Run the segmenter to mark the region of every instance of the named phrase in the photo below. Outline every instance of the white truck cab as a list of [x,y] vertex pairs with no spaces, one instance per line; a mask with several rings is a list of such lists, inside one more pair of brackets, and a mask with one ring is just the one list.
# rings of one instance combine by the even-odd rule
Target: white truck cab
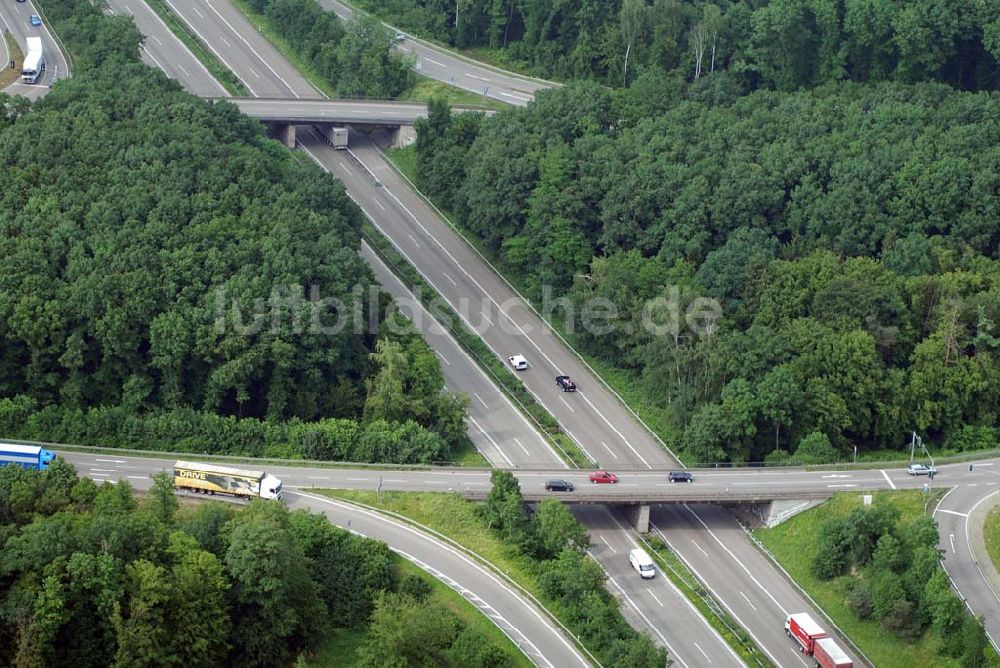
[[637,548],[629,551],[629,564],[639,573],[642,578],[646,579],[653,578],[657,572],[653,561],[649,555],[643,549]]

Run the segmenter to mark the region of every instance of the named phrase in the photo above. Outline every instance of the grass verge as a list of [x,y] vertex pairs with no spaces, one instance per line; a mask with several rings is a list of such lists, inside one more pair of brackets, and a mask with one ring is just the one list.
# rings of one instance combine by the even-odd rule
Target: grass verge
[[501,110],[508,106],[501,101],[462,89],[418,74],[415,78],[413,85],[399,96],[399,100],[412,101],[428,101],[433,98],[443,99],[452,105],[464,105],[482,107],[486,109]]
[[992,562],[995,568],[1000,572],[1000,508],[995,507],[989,511],[986,519],[984,529],[984,533],[986,548]]
[[[4,37],[6,42],[10,60],[14,61],[15,68],[7,68],[0,71],[0,89],[4,88],[18,80],[23,59],[23,53],[10,31],[4,31]],[[9,65],[8,62],[3,65]]]
[[[427,601],[440,604],[455,614],[465,627],[476,629],[494,645],[502,649],[511,659],[515,668],[531,668],[533,664],[501,630],[459,594],[436,578],[400,556],[392,554],[393,566],[399,580],[408,575],[415,575],[427,583],[432,589]],[[363,668],[358,652],[368,638],[368,629],[345,629],[335,628],[330,631],[313,656],[303,662],[306,667],[324,668],[328,666],[341,666],[345,668]]]
[[164,22],[174,34],[195,56],[207,69],[210,73],[225,89],[231,96],[249,96],[249,92],[236,75],[218,60],[215,55],[210,52],[201,41],[169,8],[163,0],[148,0],[147,4]]
[[418,296],[425,308],[435,315],[443,326],[478,365],[534,423],[540,432],[545,435],[563,460],[574,467],[589,467],[594,464],[573,441],[560,429],[556,420],[535,400],[533,396],[519,380],[506,370],[503,363],[486,345],[481,339],[466,327],[448,303],[424,280],[422,276],[398,251],[389,240],[367,221],[363,227],[362,235],[373,250],[411,291]]
[[673,551],[658,537],[647,538],[641,537],[642,542],[659,566],[661,571],[684,595],[748,666],[758,666],[764,668],[769,668],[774,665],[760,649],[749,635],[721,606]]
[[[906,666],[914,668],[958,668],[958,661],[938,654],[940,642],[937,637],[929,631],[911,642],[887,632],[878,622],[858,620],[846,605],[846,590],[854,576],[846,575],[827,581],[819,580],[812,575],[810,567],[816,551],[816,537],[821,526],[831,518],[845,516],[861,503],[860,494],[840,493],[824,504],[803,513],[774,528],[756,530],[754,534],[799,585],[804,589],[835,624],[878,666]],[[920,516],[935,504],[943,490],[936,490],[925,496],[919,489],[893,492],[876,492],[874,502],[890,504],[901,510],[900,524],[904,524]]]

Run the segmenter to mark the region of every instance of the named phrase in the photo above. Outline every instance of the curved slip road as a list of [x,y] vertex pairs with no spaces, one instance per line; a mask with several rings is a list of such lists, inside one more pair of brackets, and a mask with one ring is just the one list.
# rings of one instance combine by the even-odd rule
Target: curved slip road
[[[509,104],[523,106],[529,103],[537,91],[557,86],[556,83],[522,76],[496,68],[483,65],[461,57],[450,51],[388,26],[392,30],[406,36],[397,47],[399,51],[415,58],[414,67],[419,74],[477,94],[482,94]],[[343,21],[352,20],[357,11],[351,5],[335,0],[319,0],[319,4]]]
[[976,462],[971,473],[966,465],[957,476],[963,479],[941,499],[933,513],[939,525],[940,547],[944,554],[943,565],[951,580],[973,614],[984,617],[986,630],[992,644],[1000,652],[1000,577],[985,548],[983,530],[987,512],[1000,502],[1000,461]]
[[[488,617],[537,665],[545,668],[584,667],[591,665],[564,634],[535,604],[496,574],[475,560],[443,541],[402,521],[353,505],[300,490],[286,489],[286,505],[292,509],[303,508],[324,514],[332,523],[362,535],[385,542],[391,549],[430,573],[459,593]],[[120,456],[106,456],[64,452],[59,455],[74,464],[80,474],[101,482],[128,481],[135,489],[144,490],[151,486],[150,475],[171,469],[174,461]]]

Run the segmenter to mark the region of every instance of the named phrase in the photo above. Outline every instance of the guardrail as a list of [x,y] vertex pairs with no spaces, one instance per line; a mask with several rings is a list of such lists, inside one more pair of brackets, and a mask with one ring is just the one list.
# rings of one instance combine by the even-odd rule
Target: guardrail
[[[716,503],[732,502],[737,503],[768,502],[778,500],[823,500],[831,498],[837,490],[830,489],[791,491],[775,491],[766,489],[739,491],[720,490],[716,491],[686,491],[682,489],[671,488],[663,491],[638,491],[620,492],[613,490],[602,492],[578,492],[555,494],[539,491],[525,491],[522,485],[522,496],[525,502],[536,502],[550,498],[556,498],[564,503],[588,503],[610,505],[634,505],[707,502]],[[467,499],[477,501],[484,500],[490,491],[478,488],[462,487],[461,483],[456,483],[453,491]],[[859,488],[850,491],[865,491]]]

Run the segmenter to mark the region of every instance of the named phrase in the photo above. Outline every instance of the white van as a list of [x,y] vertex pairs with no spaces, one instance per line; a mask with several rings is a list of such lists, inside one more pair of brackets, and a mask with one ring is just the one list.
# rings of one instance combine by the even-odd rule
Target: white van
[[643,579],[653,578],[656,573],[655,565],[650,556],[642,549],[636,548],[629,551],[629,563],[640,575]]

